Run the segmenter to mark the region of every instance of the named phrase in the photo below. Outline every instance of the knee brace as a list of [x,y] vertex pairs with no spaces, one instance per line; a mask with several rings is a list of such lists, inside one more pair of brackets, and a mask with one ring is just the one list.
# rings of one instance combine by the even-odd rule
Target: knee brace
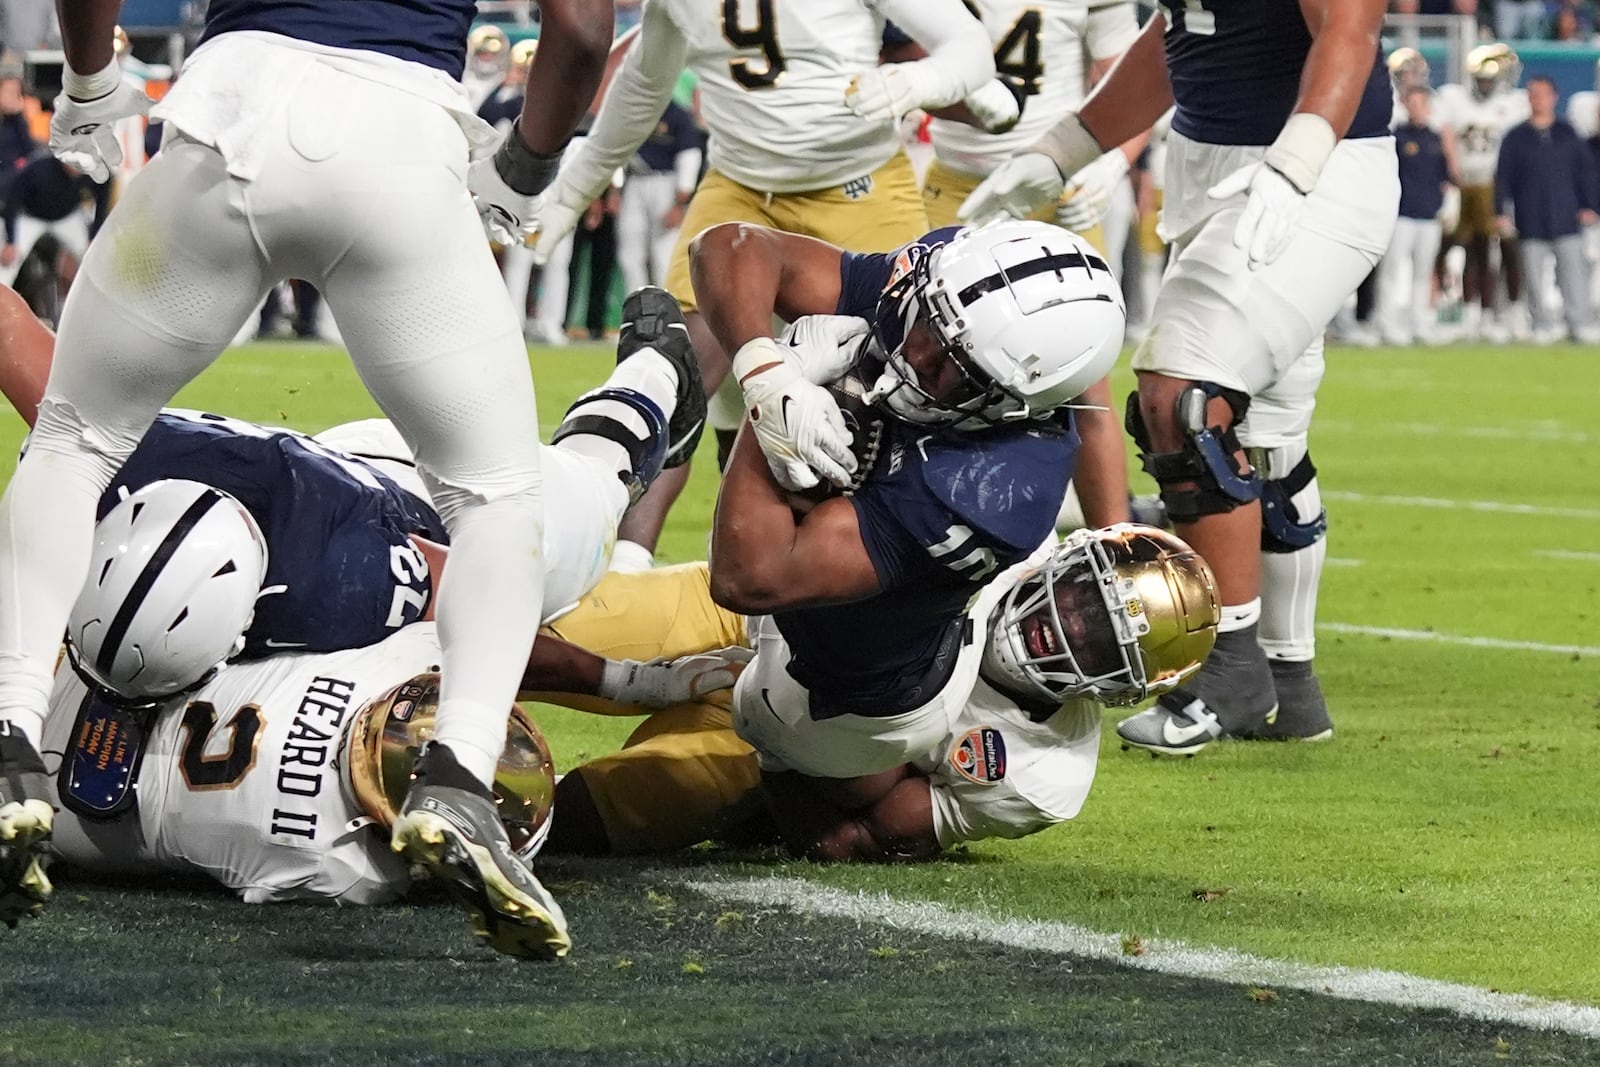
[[[1171,519],[1178,522],[1192,522],[1206,515],[1226,513],[1261,497],[1261,479],[1254,470],[1242,471],[1233,454],[1241,449],[1235,428],[1247,412],[1250,398],[1245,393],[1209,382],[1199,382],[1185,389],[1176,400],[1177,423],[1185,438],[1182,447],[1175,452],[1155,453],[1139,405],[1138,392],[1129,395],[1124,425],[1139,447],[1142,468],[1156,480]],[[1224,398],[1232,411],[1233,426],[1206,426],[1206,405],[1214,396]],[[1196,482],[1195,488],[1174,488],[1178,483]]]
[[1278,553],[1292,553],[1311,546],[1324,537],[1327,529],[1326,509],[1303,522],[1292,498],[1305,489],[1316,477],[1316,469],[1307,453],[1281,478],[1270,478],[1262,483],[1261,497],[1263,525],[1261,543],[1263,551]]
[[[630,504],[637,501],[662,470],[668,447],[666,421],[660,409],[647,397],[631,389],[601,388],[584,394],[575,401],[552,437],[552,446],[573,435],[593,435],[615,443],[626,452],[630,469],[617,471],[619,478],[628,490]],[[618,417],[611,403],[618,404],[638,415],[644,426],[644,432]]]

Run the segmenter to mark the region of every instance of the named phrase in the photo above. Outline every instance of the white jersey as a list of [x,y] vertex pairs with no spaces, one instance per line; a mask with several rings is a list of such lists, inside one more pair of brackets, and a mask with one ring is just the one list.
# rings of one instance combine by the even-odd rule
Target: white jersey
[[[549,622],[574,606],[605,574],[615,542],[617,524],[628,505],[627,492],[611,465],[556,446],[542,446],[541,459],[544,498],[552,504],[544,525],[543,554],[546,566],[541,622]],[[403,488],[431,504],[431,499],[408,446],[389,420],[369,419],[335,426],[314,436],[318,442],[357,457],[380,470]]]
[[1011,156],[1035,143],[1043,133],[1056,125],[1065,114],[1079,106],[1087,93],[1089,61],[1111,59],[1125,51],[1139,34],[1135,5],[1129,0],[972,0],[971,5],[991,37],[998,74],[1020,78],[1034,92],[1026,97],[1021,120],[1012,130],[995,135],[970,124],[935,117],[928,128],[937,159],[944,165],[966,173],[986,175]]
[[[207,874],[253,903],[311,898],[375,904],[398,895],[408,884],[406,865],[388,849],[388,833],[363,815],[341,773],[344,732],[361,708],[393,687],[440,665],[438,634],[432,623],[417,623],[376,645],[340,653],[290,654],[230,665],[201,690],[158,711],[137,776],[137,809],[108,822],[82,818],[63,808],[55,823],[54,844],[68,862],[91,870],[129,872],[164,870]],[[76,719],[89,691],[65,664],[58,670],[44,735],[45,763],[53,772],[72,743]]]
[[701,116],[711,133],[708,152],[709,166],[746,187],[773,192],[800,192],[836,186],[875,171],[900,149],[895,124],[866,122],[846,108],[845,94],[852,78],[877,65],[886,18],[871,0],[809,0],[797,3],[762,3],[746,0],[650,0],[665,5],[667,15],[688,43],[688,65],[698,77]]
[[1584,90],[1572,94],[1568,101],[1566,118],[1582,138],[1590,138],[1600,134],[1600,91]]
[[1439,88],[1435,108],[1441,128],[1450,128],[1457,136],[1457,164],[1463,186],[1493,186],[1501,141],[1507,130],[1528,118],[1530,113],[1525,90],[1520,89],[1494,93],[1486,98],[1480,98],[1466,86],[1451,84]]

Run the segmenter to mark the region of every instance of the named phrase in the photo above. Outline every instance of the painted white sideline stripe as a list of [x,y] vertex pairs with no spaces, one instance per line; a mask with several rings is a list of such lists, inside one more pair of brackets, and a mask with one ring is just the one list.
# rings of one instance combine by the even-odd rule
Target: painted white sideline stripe
[[1484,512],[1600,521],[1600,509],[1576,508],[1475,500],[1461,500],[1416,496],[1370,494],[1346,491],[1326,490],[1322,492],[1323,499],[1345,502]]
[[690,880],[687,887],[712,898],[878,924],[901,930],[952,939],[979,940],[1020,949],[1099,960],[1178,977],[1302,990],[1339,998],[1416,1009],[1442,1010],[1479,1020],[1600,1038],[1600,1008],[1490,990],[1391,971],[1329,967],[1271,959],[1225,949],[1201,947],[1163,939],[1145,940],[1143,956],[1124,955],[1121,935],[1100,933],[1072,923],[1004,919],[930,902],[896,900],[886,894],[844,891],[793,878],[763,878],[746,880]]
[[1414,640],[1500,650],[1531,651],[1568,655],[1600,657],[1600,646],[1591,646],[1552,644],[1477,636],[1442,633],[1432,631],[1368,626],[1334,622],[1317,623],[1317,630],[1326,632],[1381,637],[1402,640]]
[[1567,561],[1591,562],[1600,563],[1600,552],[1590,552],[1552,549],[1550,550],[1532,550],[1532,556]]
[[1345,432],[1358,432],[1368,436],[1376,432],[1436,437],[1442,436],[1549,443],[1584,445],[1599,442],[1600,437],[1587,432],[1569,430],[1561,423],[1535,423],[1518,426],[1459,426],[1412,422],[1379,423],[1376,427],[1368,421],[1322,419],[1317,422],[1317,428]]

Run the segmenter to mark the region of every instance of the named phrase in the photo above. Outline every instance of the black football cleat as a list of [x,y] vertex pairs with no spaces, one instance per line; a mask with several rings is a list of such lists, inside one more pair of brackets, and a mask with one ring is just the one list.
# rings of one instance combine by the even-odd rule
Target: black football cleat
[[20,919],[40,914],[53,889],[45,871],[53,823],[53,812],[47,775],[40,756],[28,740],[8,722],[0,722],[0,921],[14,929]]
[[1276,713],[1278,705],[1271,669],[1256,639],[1255,625],[1220,635],[1201,669],[1173,691],[1162,696],[1155,706],[1118,723],[1117,733],[1126,745],[1165,755],[1193,755],[1221,736],[1240,736],[1258,728]]
[[447,745],[427,745],[416,763],[415,776],[392,832],[391,848],[411,863],[413,876],[438,878],[468,912],[477,938],[503,954],[530,959],[560,959],[570,951],[571,943],[562,909],[512,849],[492,793],[459,764]]
[[691,458],[701,438],[707,414],[707,399],[701,374],[684,315],[676,299],[659,286],[645,286],[631,293],[624,302],[617,351],[618,365],[643,348],[651,348],[673,364],[678,384],[675,410],[668,422],[668,447],[663,469],[681,466]]

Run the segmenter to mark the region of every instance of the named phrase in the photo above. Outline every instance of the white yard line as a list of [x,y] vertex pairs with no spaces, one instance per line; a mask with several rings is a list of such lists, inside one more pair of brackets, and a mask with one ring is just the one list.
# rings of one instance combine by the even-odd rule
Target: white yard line
[[1374,423],[1351,420],[1330,420],[1317,421],[1316,429],[1343,432],[1358,432],[1369,436],[1375,433],[1397,433],[1414,436],[1441,437],[1461,437],[1491,440],[1504,440],[1577,445],[1600,443],[1600,435],[1567,429],[1562,424],[1534,424],[1522,426],[1459,426],[1412,422],[1402,423]]
[[1025,950],[1099,960],[1178,977],[1302,990],[1344,999],[1426,1010],[1444,1010],[1473,1019],[1600,1038],[1600,1008],[1506,993],[1391,971],[1318,966],[1159,939],[1144,940],[1142,956],[1125,955],[1120,934],[1104,934],[1070,923],[1006,919],[931,902],[897,900],[885,894],[844,891],[793,878],[688,880],[688,888],[716,899],[878,924],[899,930],[964,941],[979,940]]
[[1419,496],[1389,495],[1331,490],[1323,490],[1323,499],[1342,502],[1457,510],[1600,521],[1600,509],[1561,507],[1477,500],[1459,500]]
[[1366,561],[1362,559],[1338,557],[1329,556],[1324,559],[1325,566],[1349,568],[1363,566]]
[[1533,550],[1531,554],[1537,557],[1568,561],[1600,563],[1600,552],[1590,552],[1552,549],[1547,550]]
[[1600,657],[1600,646],[1553,644],[1478,636],[1443,633],[1433,631],[1371,626],[1334,622],[1317,623],[1317,630],[1325,632],[1380,637],[1401,640],[1412,640],[1499,650],[1526,651],[1560,654],[1569,656]]

